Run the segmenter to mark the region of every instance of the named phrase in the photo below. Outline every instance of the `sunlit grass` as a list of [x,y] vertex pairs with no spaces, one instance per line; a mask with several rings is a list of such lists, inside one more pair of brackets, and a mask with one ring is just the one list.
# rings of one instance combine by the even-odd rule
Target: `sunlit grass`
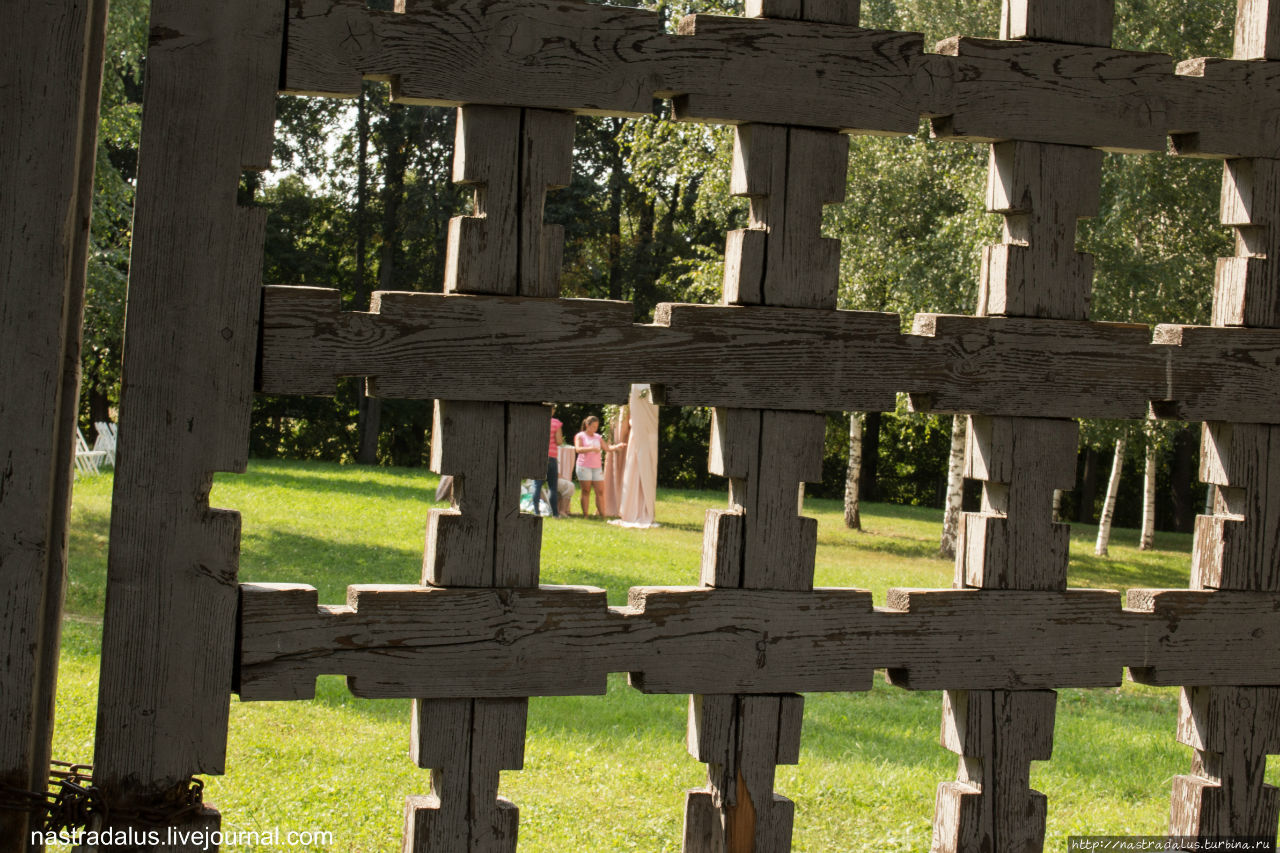
[[[206,797],[223,811],[225,829],[329,829],[335,837],[332,850],[375,851],[398,849],[404,795],[427,793],[430,776],[408,760],[409,702],[354,699],[339,678],[324,677],[313,702],[233,703],[226,776],[209,778]],[[503,793],[521,806],[521,850],[680,850],[684,789],[701,786],[706,771],[684,751],[685,696],[642,696],[613,675],[607,696],[532,699],[524,770],[503,774]],[[342,602],[347,583],[412,583],[420,579],[426,512],[433,504],[436,477],[421,470],[356,468],[316,463],[255,462],[246,476],[219,475],[211,503],[243,513],[242,580],[305,582],[319,588],[322,602]],[[802,765],[779,768],[777,790],[797,801],[795,851],[902,851],[928,849],[935,789],[954,776],[956,757],[939,746],[940,696],[893,689],[879,680],[871,693],[808,695]],[[1064,849],[1067,834],[1162,833],[1167,825],[1170,779],[1189,768],[1190,751],[1174,742],[1177,690],[1125,685],[1122,689],[1060,690],[1053,760],[1033,766],[1033,785],[1050,796],[1048,850]],[[577,517],[543,523],[543,582],[600,585],[617,605],[631,586],[697,584],[705,510],[725,503],[724,493],[660,491],[657,529],[631,530]],[[845,530],[838,501],[807,501],[805,512],[819,519],[816,584],[868,588],[881,604],[889,587],[950,587],[953,567],[936,557],[941,513],[933,510],[870,504],[863,507],[864,533]],[[87,762],[91,757],[111,484],[107,475],[77,481],[71,544],[71,569],[55,756]],[[1187,585],[1190,536],[1159,533],[1156,551],[1138,552],[1136,531],[1115,530],[1109,559],[1092,556],[1094,527],[1073,527],[1071,585],[1115,588]]]

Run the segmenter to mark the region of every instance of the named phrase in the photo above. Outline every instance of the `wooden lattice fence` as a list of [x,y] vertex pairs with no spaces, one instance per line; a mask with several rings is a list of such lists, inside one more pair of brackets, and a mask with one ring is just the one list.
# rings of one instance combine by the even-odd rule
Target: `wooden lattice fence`
[[[414,698],[411,755],[432,781],[405,806],[405,851],[514,850],[518,810],[498,795],[499,771],[521,767],[528,696],[603,693],[608,672],[626,672],[640,691],[690,694],[689,750],[709,768],[707,786],[686,796],[685,851],[786,851],[794,806],[773,791],[775,766],[800,760],[803,691],[866,691],[879,667],[902,689],[944,689],[943,744],[960,757],[958,776],[938,789],[933,842],[936,852],[1041,850],[1047,800],[1029,786],[1030,762],[1051,757],[1057,687],[1117,686],[1123,678],[1184,688],[1178,739],[1196,750],[1190,773],[1174,780],[1170,830],[1177,835],[1275,837],[1280,798],[1262,779],[1266,760],[1280,745],[1280,464],[1280,330],[1280,62],[1280,1],[1239,0],[1235,58],[1187,60],[1111,49],[1112,0],[1004,0],[1001,40],[953,38],[927,54],[919,34],[860,29],[858,0],[748,0],[747,17],[688,16],[670,33],[655,12],[565,0],[399,0],[396,12],[372,12],[357,0],[154,0],[131,278],[94,781],[123,812],[184,800],[192,774],[223,772],[229,691],[248,699],[307,699],[319,673],[345,674],[357,696]],[[237,583],[238,515],[206,504],[213,472],[244,470],[251,394],[331,394],[345,376],[366,377],[371,395],[436,400],[432,469],[455,475],[456,507],[431,511],[421,586],[351,586],[346,605],[321,605],[311,586]],[[388,80],[398,100],[459,106],[454,178],[476,186],[474,213],[451,221],[445,293],[376,293],[368,311],[341,312],[336,290],[260,286],[263,212],[235,203],[242,171],[268,167],[277,92],[354,97],[365,79]],[[519,480],[543,473],[548,400],[624,401],[631,382],[650,382],[667,404],[714,406],[710,470],[730,479],[728,508],[708,511],[699,586],[632,589],[627,607],[608,607],[603,590],[539,585],[540,520],[517,512]],[[562,234],[542,221],[545,192],[570,181],[575,114],[639,116],[671,98],[676,120],[735,124],[732,192],[751,198],[750,227],[728,234],[723,305],[660,305],[653,325],[634,324],[630,304],[557,298]],[[798,485],[820,477],[824,411],[887,411],[903,391],[917,410],[971,415],[966,476],[983,482],[982,510],[964,516],[953,590],[892,590],[884,608],[859,589],[813,589],[816,523],[796,514]],[[896,315],[836,310],[839,244],[820,235],[823,205],[843,200],[849,133],[913,134],[925,116],[939,137],[990,144],[989,210],[1005,215],[1004,241],[985,251],[975,316],[921,315],[904,335]],[[1067,526],[1052,522],[1052,492],[1074,486],[1078,417],[1139,418],[1205,421],[1201,478],[1214,486],[1213,514],[1199,517],[1187,589],[1116,592],[1067,588]],[[1091,257],[1075,250],[1076,221],[1097,211],[1102,152],[1163,152],[1171,139],[1175,155],[1225,160],[1221,221],[1238,229],[1237,256],[1218,262],[1212,328],[1090,322]],[[217,825],[209,809],[190,824]]]

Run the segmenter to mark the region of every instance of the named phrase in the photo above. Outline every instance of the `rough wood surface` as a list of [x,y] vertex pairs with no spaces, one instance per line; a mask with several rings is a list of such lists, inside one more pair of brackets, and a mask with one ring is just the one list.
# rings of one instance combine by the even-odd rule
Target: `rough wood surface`
[[134,224],[107,586],[94,777],[108,802],[121,806],[147,803],[187,784],[192,773],[222,773],[234,652],[239,518],[236,513],[209,509],[206,501],[214,472],[245,470],[255,359],[264,211],[236,207],[237,190],[244,171],[269,166],[282,41],[283,4],[245,0],[212,4],[187,0],[157,0],[151,6],[151,29]]
[[1074,0],[1070,3],[1039,0],[1004,0],[1002,6],[1001,39],[1024,39],[1106,47],[1111,45],[1115,0]]
[[1200,480],[1210,484],[1214,492],[1213,514],[1197,516],[1192,561],[1192,588],[1213,589],[1280,591],[1280,463],[1280,429],[1267,425],[1210,423],[1205,425],[1201,453]]
[[1280,687],[1189,687],[1182,690],[1178,740],[1196,750],[1191,774],[1174,778],[1170,824],[1170,834],[1206,838],[1274,838],[1280,814],[1280,790],[1263,782],[1268,755],[1280,754]]
[[[924,351],[933,350],[936,360],[923,357],[908,389],[914,409],[942,413],[974,413],[1051,418],[1099,416],[1103,410],[1112,413],[1104,417],[1141,418],[1147,411],[1148,401],[1172,399],[1171,374],[1184,386],[1177,390],[1189,398],[1209,383],[1203,372],[1184,377],[1178,370],[1183,351],[1150,346],[1151,334],[1145,325],[916,314],[913,333],[929,339]],[[1063,380],[1059,366],[1070,363],[1073,375],[1090,377],[1078,386]]]
[[759,121],[904,133],[915,132],[919,119],[915,71],[923,52],[920,34],[885,32],[832,24],[696,15],[681,21],[678,36],[664,32],[660,16],[653,11],[578,3],[557,5],[554,16],[526,3],[466,0],[417,6],[403,14],[370,11],[354,0],[294,0],[290,11],[285,89],[297,93],[354,96],[362,76],[392,80],[394,96],[408,102],[453,105],[476,103],[634,116],[651,113],[653,98],[676,96],[677,113],[692,120]]
[[1167,122],[1175,151],[1179,155],[1211,158],[1280,157],[1280,141],[1274,132],[1275,115],[1280,108],[1280,70],[1274,62],[1250,62],[1211,58],[1184,60],[1177,68],[1179,86],[1170,92]]
[[1111,50],[1106,48],[980,39],[960,37],[939,43],[938,52],[955,58],[948,101],[933,108],[941,114],[933,122],[934,132],[941,137],[991,142],[1011,139],[1135,152],[1164,150],[1167,126],[1166,89],[1173,88],[1172,59],[1165,55]]
[[[356,0],[293,0],[290,13],[286,90],[299,93],[355,96],[361,77],[391,80],[395,96],[409,102],[455,105],[474,103],[617,115],[647,115],[655,98],[672,98],[678,119],[732,123],[765,122],[889,134],[915,133],[921,116],[934,117],[937,133],[980,141],[1015,139],[1125,151],[1164,151],[1166,135],[1173,134],[1181,152],[1223,157],[1276,156],[1276,139],[1268,129],[1276,98],[1268,63],[1219,61],[1207,76],[1202,60],[1189,60],[1175,74],[1171,57],[1088,46],[1106,44],[1107,0],[1092,0],[1060,9],[1053,4],[1012,3],[1004,15],[1006,35],[1041,41],[950,40],[941,46],[942,55],[923,53],[919,34],[876,31],[850,26],[856,12],[837,0],[770,0],[769,17],[688,16],[674,35],[664,32],[658,15],[645,10],[575,3],[555,7],[554,16],[522,3],[467,0],[415,5],[405,14],[372,11]],[[1250,31],[1274,31],[1270,19]]]
[[1092,256],[1075,251],[1076,220],[1097,215],[1103,153],[1093,149],[1010,141],[991,146],[987,196],[988,210],[1004,214],[1004,242],[984,249],[978,315],[1087,320],[1093,273]]
[[962,515],[957,552],[956,585],[995,589],[1056,590],[1066,589],[1069,536],[1069,525],[1054,522],[1052,514],[1053,491],[1074,487],[1079,426],[1074,420],[970,417],[967,433],[966,477],[983,482],[981,511]]
[[[0,787],[42,791],[47,784],[66,567],[67,518],[69,511],[87,249],[106,11],[105,1],[28,3],[11,15],[0,69],[6,92],[6,109],[0,123],[0,161],[7,165],[0,178],[0,386],[5,389],[0,405],[0,602],[0,656],[5,662],[5,688],[0,691]],[[0,808],[0,850],[27,850],[29,842],[27,814]]]
[[1000,691],[958,690],[945,693],[942,745],[960,756],[958,780],[940,785],[937,797],[932,853],[975,853],[983,850],[1027,853],[1042,850],[1047,803],[1044,795],[1030,788],[1030,762],[1051,758],[1056,694],[1052,691]]
[[[900,335],[897,314],[846,311],[826,312],[768,307],[659,305],[655,325],[633,325],[629,304],[588,300],[541,300],[414,293],[375,293],[375,313],[339,312],[336,290],[271,286],[264,291],[261,391],[272,393],[333,394],[338,376],[370,376],[374,392],[389,397],[537,401],[566,398],[624,402],[631,382],[653,382],[667,404],[749,407],[764,399],[782,409],[835,411],[892,409],[895,391],[910,392],[916,409],[1006,416],[1141,418],[1151,402],[1161,418],[1280,423],[1280,331],[1160,325],[1154,335],[1141,325],[917,314],[913,335]],[[518,351],[523,359],[520,373],[509,370],[509,359]],[[576,366],[589,355],[593,369],[584,372]]]
[[797,515],[797,496],[803,482],[820,482],[825,419],[819,414],[718,408],[713,411],[710,472],[730,479],[728,511],[708,510],[702,564],[702,581],[709,586],[757,589],[801,590],[811,588],[817,529],[816,520]]
[[377,697],[423,697],[565,695],[604,692],[606,672],[630,672],[634,685],[654,693],[768,693],[869,690],[874,668],[889,668],[892,682],[911,689],[1042,689],[1071,686],[1115,686],[1127,665],[1137,679],[1153,684],[1262,685],[1280,682],[1280,663],[1266,653],[1280,638],[1280,599],[1270,594],[1175,590],[1132,590],[1127,610],[1113,591],[893,590],[886,609],[872,609],[870,594],[860,590],[770,591],[684,588],[636,588],[627,607],[607,608],[603,591],[573,587],[543,587],[539,590],[430,589],[417,587],[352,587],[347,606],[318,607],[315,589],[303,586],[255,584],[242,586],[238,688],[244,699],[308,699],[316,674],[348,674],[355,693]]
[[546,406],[437,400],[434,411],[431,466],[438,473],[454,475],[453,507],[430,510],[424,566],[424,582],[435,586],[504,587],[537,587],[541,534],[541,519],[518,512],[521,480],[546,475],[545,434],[550,417]]
[[726,253],[725,304],[753,304],[834,309],[836,305],[840,251],[839,240],[821,237],[823,205],[844,201],[847,177],[848,139],[834,132],[751,123],[736,129],[730,190],[735,195],[751,198],[749,230],[765,232],[763,244],[740,233],[732,236]]
[[413,702],[411,757],[419,767],[431,769],[432,793],[427,797],[408,797],[402,850],[407,853],[454,850],[482,851],[486,853],[515,853],[518,827],[518,809],[512,802],[497,796],[500,770],[517,770],[523,768],[527,699],[497,700],[450,699]]
[[1280,258],[1280,223],[1277,212],[1280,208],[1280,161],[1252,158],[1225,161],[1220,215],[1223,224],[1235,227],[1236,257],[1219,259],[1216,272],[1213,308],[1213,326],[1280,327],[1280,264],[1273,259]]
[[1236,20],[1233,58],[1243,60],[1269,60],[1280,59],[1280,9],[1276,9],[1274,0],[1238,0]]
[[458,110],[453,180],[476,187],[473,214],[451,218],[446,256],[445,291],[452,292],[554,297],[558,295],[558,280],[563,248],[563,228],[542,222],[546,191],[569,185],[575,119],[568,113],[514,108],[467,105]]

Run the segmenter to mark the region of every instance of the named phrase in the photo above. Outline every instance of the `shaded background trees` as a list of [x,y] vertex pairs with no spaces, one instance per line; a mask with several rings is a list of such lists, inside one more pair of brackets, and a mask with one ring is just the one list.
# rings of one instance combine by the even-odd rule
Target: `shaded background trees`
[[[273,172],[242,187],[242,200],[268,209],[264,281],[339,288],[346,310],[364,310],[374,289],[441,290],[448,219],[469,209],[469,194],[451,182],[454,110],[390,103],[386,85],[369,82],[352,101],[280,97]],[[670,105],[658,102],[656,116],[640,119],[578,118],[572,184],[548,197],[546,219],[566,227],[562,295],[630,300],[641,323],[661,301],[714,302],[719,298],[725,233],[746,223],[746,201],[728,195],[731,129],[662,121]],[[998,240],[999,218],[984,213],[987,146],[931,141],[926,123],[917,134],[899,139],[856,137],[851,140],[847,201],[827,208],[825,232],[842,240],[840,308],[899,312],[906,327],[919,311],[968,313],[974,308],[981,246]],[[1214,257],[1230,254],[1226,229],[1216,227],[1220,165],[1156,156],[1107,156],[1101,216],[1081,226],[1080,247],[1096,256],[1093,318],[1139,322],[1202,322],[1207,319]],[[117,399],[124,296],[147,21],[147,0],[117,0],[112,4],[90,266],[82,404],[84,425],[107,418]],[[429,450],[430,402],[368,399],[353,380],[333,398],[258,398],[250,448],[255,454],[421,466]],[[912,414],[903,403],[893,412],[868,414],[857,439],[862,496],[901,503],[941,505],[946,493],[952,419]],[[1195,482],[1198,425],[1172,425],[1134,431],[1131,425],[1089,424],[1083,431],[1078,488],[1064,500],[1063,514],[1089,521],[1097,516],[1116,439],[1127,429],[1133,462],[1153,447],[1160,527],[1189,525],[1203,491]],[[1234,7],[1228,0],[1120,0],[1116,45],[1125,48],[1226,56]],[[863,0],[864,25],[921,31],[927,46],[954,34],[996,36],[1000,4],[967,0]],[[659,478],[666,485],[706,486],[707,411],[664,409]],[[850,446],[849,419],[830,417],[823,483],[810,485],[809,493],[838,498],[845,493]],[[1136,524],[1141,514],[1144,464],[1131,464],[1119,484],[1116,523]],[[687,11],[741,12],[737,3],[682,0],[658,6],[671,22]],[[591,401],[558,401],[571,420]]]

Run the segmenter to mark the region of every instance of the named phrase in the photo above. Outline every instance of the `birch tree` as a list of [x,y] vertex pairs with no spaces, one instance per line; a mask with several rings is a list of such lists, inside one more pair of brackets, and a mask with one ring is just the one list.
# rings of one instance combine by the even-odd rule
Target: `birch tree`
[[1097,556],[1108,556],[1108,548],[1110,539],[1112,523],[1127,444],[1127,436],[1122,432],[1116,440],[1112,466],[1099,523],[1095,552]]
[[957,414],[953,416],[952,435],[948,469],[948,484],[939,552],[939,556],[946,559],[954,559],[963,499],[963,478],[967,432],[967,416]]
[[844,521],[847,528],[862,531],[859,496],[860,478],[857,474],[861,471],[862,452],[862,413],[849,413],[849,454],[846,474],[844,500]]

